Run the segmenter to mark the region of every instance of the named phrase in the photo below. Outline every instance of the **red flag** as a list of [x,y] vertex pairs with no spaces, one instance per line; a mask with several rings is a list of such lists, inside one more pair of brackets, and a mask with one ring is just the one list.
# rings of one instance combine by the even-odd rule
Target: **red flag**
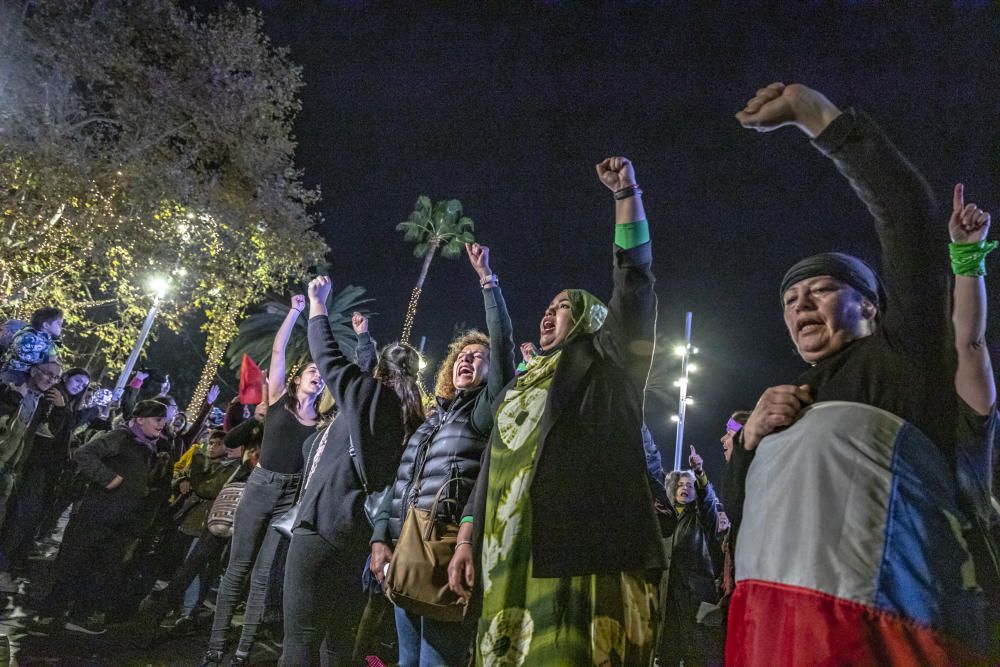
[[239,402],[245,405],[257,404],[263,401],[263,390],[264,376],[259,366],[246,354],[244,354],[242,360],[240,372]]

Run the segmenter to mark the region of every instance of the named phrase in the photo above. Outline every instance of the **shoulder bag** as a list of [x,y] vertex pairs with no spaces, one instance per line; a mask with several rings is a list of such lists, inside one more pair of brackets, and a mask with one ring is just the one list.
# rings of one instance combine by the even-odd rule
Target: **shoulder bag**
[[442,494],[449,488],[450,479],[441,486],[429,510],[421,509],[414,504],[409,507],[390,561],[388,572],[383,583],[387,597],[396,605],[409,612],[443,622],[462,622],[467,610],[467,601],[456,595],[448,586],[448,566],[455,550],[459,525],[452,522],[439,519],[438,512]]

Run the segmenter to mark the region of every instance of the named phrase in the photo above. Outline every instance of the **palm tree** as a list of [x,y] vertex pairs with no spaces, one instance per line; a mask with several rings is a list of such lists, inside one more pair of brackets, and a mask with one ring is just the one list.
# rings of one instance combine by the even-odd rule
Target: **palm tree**
[[415,243],[414,256],[423,258],[422,268],[416,284],[411,293],[405,318],[401,341],[405,343],[409,341],[417,306],[427,274],[435,253],[440,250],[443,257],[454,259],[460,255],[465,243],[475,243],[473,234],[474,224],[470,218],[462,216],[462,203],[456,199],[440,200],[432,205],[430,198],[422,195],[417,199],[414,211],[409,216],[407,220],[397,225],[396,230],[405,232],[404,239]]
[[[289,303],[273,300],[265,303],[261,312],[250,315],[240,323],[238,333],[227,350],[231,369],[239,370],[243,353],[247,354],[264,369],[269,362],[273,340],[289,309]],[[334,336],[338,344],[348,357],[353,356],[356,345],[356,338],[351,323],[352,312],[360,312],[367,317],[376,314],[369,311],[368,305],[375,301],[371,298],[364,298],[365,287],[350,285],[328,298],[328,316]],[[287,367],[300,366],[310,359],[307,336],[307,317],[299,317],[290,337],[286,353]]]

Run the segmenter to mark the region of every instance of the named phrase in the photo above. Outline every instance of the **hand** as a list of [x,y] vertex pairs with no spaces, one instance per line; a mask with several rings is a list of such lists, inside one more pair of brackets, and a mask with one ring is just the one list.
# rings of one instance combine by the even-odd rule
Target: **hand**
[[332,289],[332,284],[328,276],[320,276],[313,279],[308,286],[308,292],[310,301],[314,304],[325,306],[326,301]]
[[306,304],[306,300],[304,296],[300,294],[296,294],[291,297],[290,308],[301,313],[305,308]]
[[192,489],[191,482],[185,478],[178,483],[178,490],[180,495],[186,495],[190,493]]
[[694,447],[690,446],[689,464],[694,472],[699,475],[703,472],[703,461],[702,456],[698,455]]
[[620,190],[626,187],[636,185],[634,169],[631,163],[627,158],[618,156],[619,157],[609,157],[596,166],[598,176],[602,183],[613,192]]
[[457,546],[448,567],[449,588],[457,595],[466,600],[471,599],[475,570],[473,559],[473,550],[468,543]]
[[529,362],[531,358],[537,354],[537,349],[533,342],[522,342],[519,347],[523,358],[525,363]]
[[492,275],[492,271],[489,265],[489,247],[476,243],[466,243],[465,248],[471,264],[476,271],[480,278],[482,280]]
[[214,404],[218,398],[220,392],[220,388],[216,385],[212,385],[208,391],[206,395],[206,401],[208,405],[214,405]]
[[54,387],[46,392],[46,397],[53,406],[58,407],[64,407],[66,404],[64,396],[60,390]]
[[953,198],[953,210],[949,222],[949,234],[953,243],[975,243],[984,240],[988,233],[991,220],[989,213],[979,209],[974,203],[964,204],[964,184],[955,184]]
[[786,85],[780,82],[776,82],[758,90],[736,117],[743,127],[763,132],[768,132],[787,125],[794,125],[814,139],[842,112],[832,102],[819,92],[799,84]]
[[731,523],[726,513],[724,512],[718,512],[718,518],[717,533],[720,534],[724,533],[730,529]]
[[812,402],[808,385],[779,385],[766,390],[759,400],[743,429],[743,443],[746,450],[752,451],[757,447],[761,439],[770,434],[794,423],[803,409]]
[[358,312],[354,312],[352,315],[352,327],[356,335],[360,336],[362,334],[368,332],[368,320],[365,316]]
[[120,486],[124,480],[122,476],[116,475],[105,487],[108,491],[114,490]]
[[392,551],[390,547],[384,542],[373,542],[371,545],[371,556],[370,569],[380,584],[384,581],[385,575],[385,566],[391,561]]

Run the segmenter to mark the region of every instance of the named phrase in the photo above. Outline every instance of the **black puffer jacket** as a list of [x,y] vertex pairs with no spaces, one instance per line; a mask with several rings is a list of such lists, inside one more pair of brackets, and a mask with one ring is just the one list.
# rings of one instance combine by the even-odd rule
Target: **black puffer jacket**
[[[447,483],[450,488],[442,494],[442,500],[454,500],[458,503],[444,502],[439,506],[439,517],[457,522],[479,474],[482,452],[489,436],[479,432],[471,422],[472,411],[483,386],[473,390],[461,392],[449,403],[438,397],[438,408],[411,438],[403,454],[394,486],[389,518],[389,535],[393,540],[398,539],[406,509],[413,504],[424,509],[430,508],[440,487]],[[419,470],[419,480],[414,479]]]
[[440,507],[439,516],[457,522],[469,498],[480,472],[482,454],[493,426],[493,401],[514,377],[514,348],[510,318],[499,287],[483,289],[487,325],[490,341],[490,365],[485,384],[471,390],[459,391],[450,402],[439,397],[437,409],[409,439],[397,471],[391,500],[387,499],[376,520],[371,541],[391,543],[398,537],[407,508],[415,501],[418,507],[428,510],[442,485],[448,483],[450,488],[441,495],[445,501]]

